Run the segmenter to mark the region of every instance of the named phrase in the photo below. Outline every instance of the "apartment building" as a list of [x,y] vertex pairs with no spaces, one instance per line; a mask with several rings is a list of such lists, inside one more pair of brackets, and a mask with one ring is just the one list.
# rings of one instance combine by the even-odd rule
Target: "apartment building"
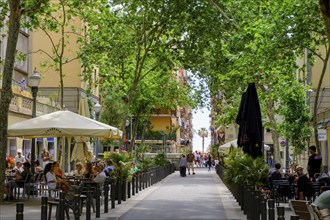
[[[30,59],[28,55],[30,48],[30,42],[31,34],[28,29],[21,28],[18,38],[17,47],[17,56],[20,56],[25,59],[18,59],[15,61],[12,80],[12,85],[13,97],[10,104],[8,119],[8,125],[9,125],[26,120],[32,117],[32,103],[33,101],[30,89],[28,86],[28,80],[33,71],[33,68],[30,64]],[[7,155],[15,157],[17,150],[21,150],[26,157],[31,151],[31,139],[13,138],[8,138]],[[55,106],[43,101],[43,97],[37,96],[37,107],[36,112],[37,116],[49,113],[58,110]],[[7,43],[7,37],[4,37],[7,31],[6,27],[0,30],[1,35],[0,38],[0,60],[4,60]],[[37,145],[36,153],[39,155],[43,146],[48,145],[52,148],[56,144],[56,140],[50,137],[49,139],[37,139]],[[3,66],[0,64],[0,75],[3,71]],[[0,90],[2,86],[2,82],[0,78]]]

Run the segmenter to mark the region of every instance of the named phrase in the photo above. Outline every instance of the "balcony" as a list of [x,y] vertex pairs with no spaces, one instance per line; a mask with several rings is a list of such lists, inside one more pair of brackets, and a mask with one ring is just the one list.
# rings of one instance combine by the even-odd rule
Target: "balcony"
[[[160,131],[150,131],[149,133],[145,134],[143,138],[144,138],[145,142],[152,141],[156,142],[163,143],[164,139],[166,142],[171,141],[176,141],[176,134],[172,133],[168,134],[164,134],[164,132]],[[141,134],[137,134],[136,139],[138,142],[142,140],[142,136]]]
[[[16,113],[28,116],[32,116],[32,109],[33,101],[31,93],[24,88],[19,85],[15,83],[13,83],[12,87],[13,95],[9,108],[10,112]],[[43,103],[37,101],[36,106],[36,115],[38,116],[50,113],[59,110],[57,107]]]

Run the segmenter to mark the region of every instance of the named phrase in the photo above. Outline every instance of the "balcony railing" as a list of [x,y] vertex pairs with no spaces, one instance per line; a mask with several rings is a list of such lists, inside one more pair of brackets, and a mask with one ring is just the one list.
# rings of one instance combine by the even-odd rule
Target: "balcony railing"
[[[22,95],[16,94],[14,92],[9,109],[12,112],[18,113],[26,115],[32,116],[32,111],[33,99]],[[46,114],[59,110],[58,108],[53,106],[38,102],[37,101],[36,110],[36,115],[38,116]]]
[[[153,131],[149,133],[144,135],[144,140],[155,140],[164,141],[162,140],[171,141],[176,141],[176,134],[171,133],[169,134],[165,134],[159,131]],[[140,140],[142,139],[142,135],[137,133],[136,140]]]

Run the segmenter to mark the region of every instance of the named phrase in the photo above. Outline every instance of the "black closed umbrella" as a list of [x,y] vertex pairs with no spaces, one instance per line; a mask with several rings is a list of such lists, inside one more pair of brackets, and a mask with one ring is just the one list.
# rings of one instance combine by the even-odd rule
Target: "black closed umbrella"
[[250,83],[245,93],[243,93],[238,114],[236,118],[236,123],[239,124],[238,142],[238,146],[243,148],[243,151],[248,154],[255,158],[262,156],[262,123],[261,112],[257,93],[256,88],[254,83]]

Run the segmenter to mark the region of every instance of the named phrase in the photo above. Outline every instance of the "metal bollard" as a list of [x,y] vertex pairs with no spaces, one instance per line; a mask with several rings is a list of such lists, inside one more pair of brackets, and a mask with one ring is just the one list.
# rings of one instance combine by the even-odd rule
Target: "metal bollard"
[[275,204],[273,199],[269,199],[268,202],[268,220],[275,220],[275,209],[274,211]]
[[80,188],[76,187],[78,188],[75,188],[74,204],[74,214],[75,220],[79,220],[80,218],[80,212],[81,214],[80,205]]
[[264,194],[262,194],[260,195],[261,199],[260,203],[261,219],[263,220],[267,220],[267,208],[266,199]]
[[254,193],[254,197],[255,205],[254,204],[255,210],[255,218],[253,219],[260,220],[260,197],[261,197],[260,195],[260,191],[255,189]]
[[23,202],[19,202],[17,203],[16,204],[16,220],[23,220],[24,218],[24,204]]
[[132,189],[132,196],[136,195],[135,194],[135,175],[133,175],[131,183]]
[[118,180],[116,186],[117,194],[118,198],[117,199],[118,204],[121,204],[122,194],[122,184],[120,180]]
[[109,203],[109,179],[107,179],[104,185],[104,212],[107,213],[108,213]]
[[145,183],[146,177],[144,176],[146,176],[144,172],[142,175],[142,189],[145,189]]
[[295,215],[291,215],[290,220],[299,220],[299,216]]
[[131,182],[129,182],[131,181],[127,182],[127,198],[131,198]]
[[115,183],[114,179],[111,179],[111,196],[110,194],[111,198],[111,208],[114,209],[115,207],[115,198],[116,190]]
[[247,218],[247,219],[251,219],[251,212],[250,207],[251,203],[250,200],[251,202],[250,198],[251,200],[250,193],[250,188],[251,187],[247,186],[246,191],[246,201],[248,201],[246,204],[246,206],[244,210],[246,212]]
[[[87,193],[86,197],[87,195],[86,202],[86,220],[90,220],[91,218],[91,192],[90,185],[87,185]],[[61,218],[59,219],[63,219],[65,218]]]
[[96,209],[95,212],[95,216],[96,218],[100,218],[100,197],[101,195],[100,188],[99,184],[97,184],[95,190],[96,190],[95,193],[96,200],[95,205],[96,206],[95,209]]
[[61,191],[60,193],[59,204],[59,219],[64,219],[65,215],[64,216],[65,210],[65,203],[64,199],[65,197],[64,192]]
[[240,202],[241,210],[243,210],[244,204],[244,187],[242,184],[240,187]]
[[136,182],[135,187],[136,185],[136,195],[139,191],[139,175],[140,174],[136,173],[136,179],[135,177]]
[[48,203],[48,197],[44,197],[44,195],[41,200],[41,219],[47,219],[47,215]]
[[243,204],[242,209],[244,214],[246,214],[247,204],[247,200],[246,202],[247,198],[247,186],[244,185],[243,188]]
[[[250,216],[251,218],[249,219],[255,220],[256,216],[256,213],[255,204],[253,204],[253,202],[248,203],[250,204]],[[255,194],[254,189],[255,191],[254,187],[250,186],[250,197],[249,201],[254,201],[255,196],[253,195]]]
[[285,220],[285,211],[284,207],[277,207],[277,214],[278,218],[276,219],[281,220]]
[[127,185],[126,180],[123,180],[122,185],[122,201],[126,201],[127,193]]
[[142,174],[139,174],[139,191],[143,190],[142,189]]

